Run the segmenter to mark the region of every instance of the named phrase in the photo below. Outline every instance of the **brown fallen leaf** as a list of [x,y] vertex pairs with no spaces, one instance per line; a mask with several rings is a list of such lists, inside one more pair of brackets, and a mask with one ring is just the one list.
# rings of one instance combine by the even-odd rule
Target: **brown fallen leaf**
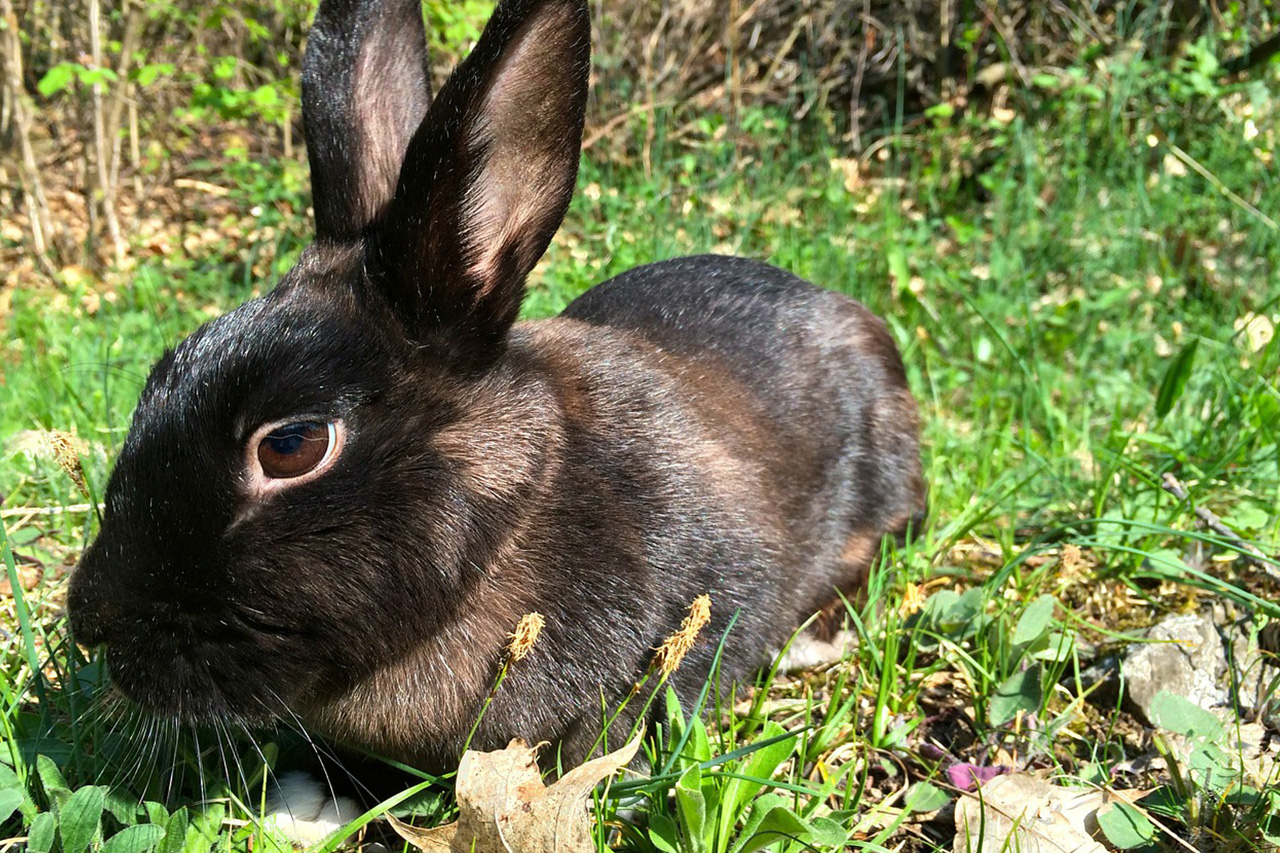
[[[23,590],[29,592],[33,590],[42,578],[42,571],[36,566],[21,564],[16,567],[18,580]],[[0,598],[13,597],[13,590],[10,578],[0,569]]]
[[1095,839],[1097,809],[1112,799],[1106,791],[1083,788],[1065,788],[1028,773],[999,776],[983,784],[977,794],[967,794],[958,801],[955,813],[956,836],[953,849],[955,853],[995,853],[1007,850],[1018,850],[1027,853],[1106,853],[1107,848]]
[[456,790],[460,814],[457,822],[432,829],[419,829],[388,815],[391,826],[401,837],[425,853],[592,853],[595,849],[588,806],[590,794],[602,780],[608,779],[631,761],[638,749],[642,738],[638,736],[616,751],[574,768],[550,786],[544,786],[536,759],[536,750],[517,738],[504,749],[486,753],[466,751],[459,766]]

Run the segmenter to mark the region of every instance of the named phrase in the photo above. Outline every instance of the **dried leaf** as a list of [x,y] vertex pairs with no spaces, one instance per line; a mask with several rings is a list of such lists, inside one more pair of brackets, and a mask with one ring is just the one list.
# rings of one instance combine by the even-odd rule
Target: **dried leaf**
[[[42,572],[38,567],[23,564],[16,567],[17,578],[22,589],[27,592],[33,590],[42,578]],[[7,574],[0,574],[0,598],[13,597],[13,589],[11,581]]]
[[536,750],[515,739],[505,749],[487,753],[467,751],[458,769],[457,795],[460,814],[458,822],[429,830],[421,830],[389,817],[391,825],[402,838],[427,853],[593,853],[592,821],[587,808],[591,793],[601,781],[609,778],[632,760],[641,742],[640,735],[618,750],[573,769],[549,787],[544,786],[536,759]]
[[1106,792],[1091,789],[1058,787],[1029,773],[1001,775],[983,785],[976,795],[965,795],[957,803],[955,815],[956,835],[954,846],[955,853],[993,853],[1006,850],[1019,850],[1025,853],[1106,853],[1106,848],[1092,837],[1091,832],[1097,829],[1096,811],[1110,799]]
[[451,850],[451,842],[457,831],[458,826],[456,822],[444,826],[428,829],[416,827],[397,818],[393,815],[387,813],[386,818],[394,831],[403,839],[411,845],[426,853],[446,853]]

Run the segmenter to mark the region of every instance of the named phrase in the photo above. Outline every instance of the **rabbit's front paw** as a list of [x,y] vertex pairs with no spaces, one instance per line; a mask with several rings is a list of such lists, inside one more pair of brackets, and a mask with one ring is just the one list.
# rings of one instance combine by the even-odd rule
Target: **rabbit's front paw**
[[352,820],[360,815],[361,811],[352,799],[333,794],[323,782],[302,771],[294,771],[278,777],[268,800],[263,825],[291,842],[307,847],[311,847],[325,840]]
[[779,671],[788,673],[829,666],[845,659],[858,644],[857,636],[849,629],[842,629],[829,639],[824,639],[814,635],[813,630],[806,630],[796,637],[779,663]]

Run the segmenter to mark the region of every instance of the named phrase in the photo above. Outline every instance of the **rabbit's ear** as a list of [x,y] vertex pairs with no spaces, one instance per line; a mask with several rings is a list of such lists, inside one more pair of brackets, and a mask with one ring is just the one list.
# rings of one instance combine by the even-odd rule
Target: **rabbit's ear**
[[585,0],[503,0],[496,9],[474,50],[445,83],[409,146],[396,194],[384,224],[373,233],[380,283],[417,340],[434,339],[452,347],[483,353],[496,351],[519,310],[525,278],[546,249],[569,204],[577,174],[589,76],[590,24]]
[[352,239],[381,218],[393,196],[407,145],[426,114],[431,98],[428,59],[420,0],[322,0],[308,38],[302,73],[303,116],[311,171],[317,236],[321,240]]

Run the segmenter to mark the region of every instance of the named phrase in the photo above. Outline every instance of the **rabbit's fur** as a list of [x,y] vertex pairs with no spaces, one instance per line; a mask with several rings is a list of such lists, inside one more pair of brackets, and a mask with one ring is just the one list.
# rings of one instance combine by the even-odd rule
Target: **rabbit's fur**
[[[672,679],[685,696],[702,687],[719,638],[736,612],[721,664],[723,684],[748,677],[808,615],[861,586],[883,534],[900,531],[923,509],[916,412],[895,345],[884,324],[858,303],[759,262],[707,255],[639,267],[593,288],[550,321],[514,323],[528,274],[559,226],[575,181],[586,95],[590,33],[585,0],[503,0],[476,48],[430,104],[419,0],[323,0],[306,54],[304,98],[318,237],[275,290],[208,324],[161,358],[149,378],[107,489],[103,527],[73,578],[69,604],[76,639],[105,646],[112,681],[152,712],[195,720],[296,718],[338,739],[435,768],[455,761],[497,673],[507,636],[523,613],[541,612],[546,626],[528,658],[515,663],[476,732],[472,745],[492,749],[514,736],[556,742],[569,762],[586,756],[599,733],[603,707],[616,708],[700,593],[711,596],[713,620]],[[297,477],[268,475],[270,453],[292,454],[288,433],[302,422],[309,442],[328,429],[325,460]]]

